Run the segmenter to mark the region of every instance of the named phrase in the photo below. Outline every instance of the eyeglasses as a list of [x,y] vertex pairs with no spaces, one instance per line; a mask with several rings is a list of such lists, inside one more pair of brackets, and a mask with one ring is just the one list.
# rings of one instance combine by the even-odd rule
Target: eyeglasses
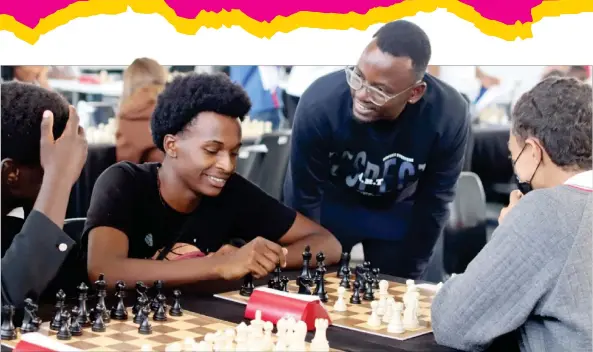
[[394,95],[389,95],[374,87],[369,85],[359,74],[355,72],[354,67],[346,67],[345,70],[347,83],[353,90],[357,91],[363,88],[365,88],[369,97],[369,100],[374,104],[378,106],[382,106],[391,100],[397,97],[406,92],[412,88],[417,84],[421,82],[420,80],[416,82],[401,92]]

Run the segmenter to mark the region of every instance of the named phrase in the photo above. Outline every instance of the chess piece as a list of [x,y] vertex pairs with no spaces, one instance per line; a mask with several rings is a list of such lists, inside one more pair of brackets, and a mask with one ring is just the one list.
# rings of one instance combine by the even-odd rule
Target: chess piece
[[324,269],[322,267],[318,267],[316,270],[316,275],[320,276],[315,290],[315,294],[319,297],[320,301],[324,303],[328,301],[328,297],[327,293],[325,289],[325,281],[324,277],[325,273]]
[[281,281],[281,290],[285,292],[288,292],[288,284],[289,280],[287,276],[282,276]]
[[127,320],[128,316],[127,310],[124,301],[126,284],[120,280],[115,284],[116,290],[115,295],[118,299],[117,305],[111,310],[111,318],[115,319],[120,321]]
[[148,304],[148,298],[146,297],[140,297],[139,299],[137,313],[136,311],[135,315],[133,319],[133,322],[137,324],[141,324],[143,321],[145,316],[144,313],[144,308],[147,308]]
[[[132,309],[132,313],[136,315],[137,315],[139,310],[146,304],[147,300],[145,301],[144,300],[144,298],[148,298],[147,297],[146,293],[147,289],[146,285],[141,281],[138,281],[135,286],[136,290],[136,301]],[[144,301],[146,303],[140,303]]]
[[57,334],[57,339],[60,340],[70,340],[72,337],[72,335],[69,328],[70,328],[69,323],[70,315],[67,311],[63,311],[61,315],[61,326],[58,333]]
[[77,288],[79,296],[78,297],[79,302],[78,309],[79,310],[78,321],[81,327],[87,327],[91,325],[89,314],[87,307],[88,293],[88,288],[83,281]]
[[296,282],[297,280],[297,285],[299,286],[299,290],[298,293],[301,294],[311,295],[312,278],[310,275],[309,277],[305,276],[298,276]]
[[167,313],[165,308],[165,304],[166,298],[162,293],[157,296],[157,298],[159,305],[152,318],[156,321],[166,321],[167,319]]
[[337,276],[340,278],[342,278],[344,274],[344,268],[348,268],[349,270],[350,255],[348,252],[344,252],[341,254],[340,265],[337,272]]
[[279,263],[277,263],[275,268],[272,281],[272,286],[271,288],[278,290],[282,290],[281,276],[282,272],[281,268]]
[[24,309],[25,313],[23,321],[20,329],[22,333],[27,333],[34,332],[38,331],[41,324],[41,319],[37,315],[38,306],[28,297],[24,302]]
[[272,350],[274,346],[273,342],[272,333],[274,326],[272,322],[268,321],[264,323],[264,334],[262,346],[262,350],[267,351],[268,351]]
[[327,319],[315,319],[315,334],[311,342],[310,350],[317,352],[329,352],[330,346],[329,348],[329,343],[326,335],[329,324]]
[[161,294],[164,287],[164,282],[161,280],[156,280],[153,286],[154,296],[151,303],[151,307],[150,307],[152,311],[156,311],[158,309],[159,305],[158,296]]
[[342,268],[341,280],[339,286],[345,288],[345,289],[349,289],[351,288],[350,281],[350,268],[346,266]]
[[369,301],[373,301],[374,299],[374,295],[371,274],[367,273],[364,274],[364,280],[365,278],[364,284],[366,285],[365,292],[363,298],[364,300]]
[[337,312],[343,312],[347,310],[347,307],[344,299],[344,295],[346,291],[347,290],[343,287],[338,287],[338,298],[335,303],[333,309],[333,310]]
[[240,290],[240,295],[243,296],[248,297],[252,294],[254,289],[253,280],[253,275],[250,273],[244,277],[244,281],[242,286]]
[[310,263],[312,258],[312,254],[310,250],[310,246],[308,244],[305,248],[304,252],[302,254],[303,262],[300,277],[312,278],[310,271]]
[[380,269],[378,268],[373,268],[372,270],[373,284],[373,288],[376,289],[380,289],[379,284],[380,278],[379,280]]
[[14,306],[10,305],[4,305],[2,308],[2,317],[1,332],[1,336],[0,334],[2,340],[13,340],[17,338],[16,329],[13,322],[14,318]]
[[[390,297],[385,299],[385,305],[383,308],[383,313],[382,319],[383,323],[384,323],[388,324],[391,320],[393,312],[393,304],[395,303],[395,299],[392,297]],[[381,309],[380,305],[379,307],[379,311]],[[381,304],[381,303],[382,302],[378,303]]]
[[73,336],[81,336],[82,334],[82,328],[79,323],[78,320],[79,313],[80,313],[77,306],[74,306],[71,311],[71,319],[69,327],[70,334]]
[[411,330],[419,328],[419,323],[417,313],[419,292],[415,291],[411,291],[404,294],[403,299],[405,308],[403,318],[403,325],[406,330]]
[[96,310],[95,319],[93,323],[92,322],[91,330],[94,332],[102,332],[106,331],[106,326],[103,320],[103,314],[102,307],[98,307],[97,306],[98,310]]
[[181,316],[183,315],[183,311],[181,307],[180,302],[181,291],[177,289],[173,291],[174,302],[172,306],[169,311],[170,316],[177,316],[175,317]]
[[360,282],[358,281],[354,281],[353,285],[354,287],[353,293],[350,299],[350,303],[353,304],[361,304],[362,302],[360,296]]
[[147,335],[152,334],[152,327],[149,320],[149,316],[150,312],[147,306],[142,308],[144,318],[138,329],[138,333],[143,335]]
[[95,281],[95,285],[97,293],[97,306],[101,306],[103,310],[103,319],[107,324],[110,320],[110,315],[107,309],[106,303],[105,302],[105,298],[107,294],[106,289],[107,284],[104,278],[104,274],[102,272],[99,276],[97,281]]
[[[63,290],[60,289],[56,294],[56,300],[54,316],[50,324],[50,330],[59,331],[61,324],[62,320],[61,315],[64,309],[65,304],[64,304],[66,296]],[[84,303],[86,308],[85,302],[81,301],[81,305]],[[80,301],[80,296],[79,299]]]
[[399,334],[405,331],[402,321],[401,312],[402,314],[403,304],[400,302],[394,302],[393,300],[391,310],[391,319],[387,327],[387,331],[390,333],[397,333]]
[[365,291],[364,278],[364,268],[362,264],[358,264],[356,267],[355,272],[355,279],[358,283],[359,281],[359,293],[364,293]]
[[372,327],[377,327],[381,325],[381,321],[377,313],[378,303],[377,301],[372,301],[371,303],[371,307],[372,311],[370,316],[367,322],[368,325]]

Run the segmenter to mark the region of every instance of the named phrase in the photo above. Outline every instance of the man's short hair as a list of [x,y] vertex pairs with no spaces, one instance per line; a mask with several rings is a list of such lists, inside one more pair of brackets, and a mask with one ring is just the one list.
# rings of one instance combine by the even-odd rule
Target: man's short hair
[[40,129],[43,112],[47,110],[53,111],[54,117],[53,132],[56,139],[64,132],[69,116],[69,104],[64,97],[57,93],[32,84],[16,82],[1,83],[1,116],[2,124],[1,155],[2,159],[10,158],[17,162],[22,164],[35,166],[40,164],[40,143],[41,133]]
[[373,38],[376,39],[377,45],[382,52],[387,53],[395,57],[408,57],[412,60],[413,69],[418,79],[421,79],[424,75],[431,57],[431,45],[427,34],[417,25],[411,22],[403,20],[398,20],[386,24],[377,31]]
[[529,91],[521,96],[514,107],[512,115],[512,130],[514,135],[519,137],[521,142],[530,137],[535,137],[540,141],[553,162],[560,167],[570,170],[578,169],[583,170],[589,170],[592,166],[592,121],[593,117],[592,108],[593,103],[591,86],[574,78],[562,77],[551,77],[542,81]]

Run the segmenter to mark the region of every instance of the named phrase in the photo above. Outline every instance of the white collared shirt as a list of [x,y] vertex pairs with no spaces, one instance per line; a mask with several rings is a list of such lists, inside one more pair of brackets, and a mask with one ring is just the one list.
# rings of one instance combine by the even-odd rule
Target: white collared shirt
[[573,176],[566,181],[565,184],[568,185],[589,190],[593,189],[593,170],[589,170],[589,171],[582,172]]

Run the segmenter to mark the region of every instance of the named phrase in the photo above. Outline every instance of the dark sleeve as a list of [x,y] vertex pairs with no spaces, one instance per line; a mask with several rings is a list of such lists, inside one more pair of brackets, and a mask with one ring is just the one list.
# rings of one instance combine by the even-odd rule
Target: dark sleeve
[[42,213],[33,210],[27,218],[20,232],[16,235],[1,261],[1,293],[2,305],[9,304],[19,308],[27,297],[37,298],[54,278],[73,246],[75,242],[54,223]]
[[[437,142],[434,150],[427,164],[425,173],[419,182],[418,192],[414,206],[409,238],[415,241],[410,250],[414,251],[414,257],[423,260],[430,255],[436,240],[442,231],[449,214],[449,204],[454,200],[456,184],[463,167],[467,141],[470,127],[469,111],[460,109],[459,113],[465,115],[461,117],[455,117],[459,122],[455,128],[448,129]],[[447,115],[442,118],[448,119]]]
[[232,201],[236,204],[243,204],[235,211],[234,225],[233,227],[234,231],[233,235],[241,238],[248,242],[253,239],[259,236],[275,242],[285,235],[292,226],[296,218],[296,212],[283,204],[268,194],[252,183],[235,173],[234,186],[228,191],[232,191]]
[[99,177],[94,186],[84,231],[84,244],[88,239],[88,234],[93,228],[100,227],[111,227],[119,230],[129,235],[133,224],[133,218],[132,214],[134,198],[133,193],[135,181],[133,171],[127,163],[123,162],[114,165],[105,170]]
[[314,104],[310,103],[311,97],[315,92],[310,91],[305,93],[299,102],[295,115],[292,133],[292,142],[290,163],[284,189],[284,200],[287,205],[314,221],[320,222],[320,209],[323,193],[323,186],[329,174],[330,163],[329,158],[329,146],[331,135],[331,129],[326,114]]

